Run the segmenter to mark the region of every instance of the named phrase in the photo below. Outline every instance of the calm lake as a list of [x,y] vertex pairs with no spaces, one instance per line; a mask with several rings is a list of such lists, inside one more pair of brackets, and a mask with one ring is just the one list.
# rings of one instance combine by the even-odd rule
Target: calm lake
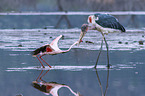
[[[46,29],[48,30],[40,29],[4,29],[0,31],[1,36],[0,43],[0,62],[1,66],[0,67],[0,85],[1,89],[0,92],[0,96],[45,96],[46,94],[37,89],[33,86],[32,82],[36,81],[40,82],[43,80],[38,80],[39,75],[46,74],[41,78],[46,82],[57,82],[59,86],[59,84],[64,84],[70,87],[75,93],[79,92],[83,96],[102,96],[102,91],[104,95],[106,89],[105,96],[144,96],[145,92],[145,74],[144,76],[145,61],[144,56],[145,58],[145,45],[139,45],[138,41],[142,40],[143,41],[145,40],[144,35],[144,31],[140,30],[136,31],[137,30],[129,30],[125,33],[113,33],[106,36],[110,49],[109,52],[111,68],[108,71],[106,67],[107,62],[106,57],[106,52],[105,45],[103,46],[103,50],[100,57],[98,65],[96,70],[93,68],[95,64],[99,51],[101,39],[101,34],[93,31],[88,33],[84,38],[82,43],[78,46],[74,46],[72,50],[68,53],[60,54],[52,56],[51,55],[47,55],[43,57],[52,67],[51,69],[46,66],[46,68],[41,68],[41,65],[36,57],[32,57],[31,52],[42,45],[50,43],[54,39],[61,34],[65,37],[59,41],[59,47],[62,49],[67,49],[74,41],[78,40],[80,29]],[[64,87],[65,88],[60,88],[58,92],[60,96],[74,96],[68,88]],[[84,41],[90,41],[94,43],[88,43]],[[108,84],[107,91],[106,88],[107,84]]]
[[[54,96],[70,96],[145,96],[145,76],[144,72],[145,64],[145,8],[145,0],[0,0],[0,57],[0,96],[47,96],[45,95]],[[47,55],[42,58],[52,66],[50,69],[43,61],[43,64],[47,67],[42,68],[40,63],[36,57],[32,57],[31,52],[40,47],[46,44],[51,43],[54,39],[60,35],[64,35],[59,41],[59,48],[65,50],[69,48],[74,42],[78,40],[80,33],[80,28],[82,24],[87,23],[87,19],[89,15],[96,13],[96,12],[107,13],[112,15],[116,17],[119,21],[125,28],[127,32],[123,33],[111,33],[105,36],[106,39],[109,46],[109,58],[111,66],[110,70],[106,68],[107,62],[106,47],[104,43],[97,67],[97,69],[94,68],[98,56],[102,38],[102,35],[97,31],[89,30],[83,39],[83,41],[79,46],[75,45],[68,53],[53,55],[55,56]]]

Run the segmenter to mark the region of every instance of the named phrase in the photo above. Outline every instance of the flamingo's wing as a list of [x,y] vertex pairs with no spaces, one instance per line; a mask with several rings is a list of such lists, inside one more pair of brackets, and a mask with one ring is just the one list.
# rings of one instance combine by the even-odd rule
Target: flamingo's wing
[[50,43],[50,46],[56,51],[60,50],[58,46],[58,43],[59,39],[63,36],[61,35],[59,36]]
[[38,48],[31,53],[35,58],[36,56],[36,55],[40,54],[42,51],[42,53],[45,52],[46,52],[46,48],[51,45],[48,44],[43,46],[42,47]]

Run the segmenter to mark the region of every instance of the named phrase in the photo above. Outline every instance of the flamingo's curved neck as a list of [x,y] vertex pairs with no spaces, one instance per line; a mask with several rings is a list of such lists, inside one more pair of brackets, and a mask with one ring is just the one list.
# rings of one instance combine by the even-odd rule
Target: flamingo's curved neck
[[76,93],[68,86],[63,86],[67,88],[72,92],[70,93],[75,94],[73,95],[78,96],[77,93]]

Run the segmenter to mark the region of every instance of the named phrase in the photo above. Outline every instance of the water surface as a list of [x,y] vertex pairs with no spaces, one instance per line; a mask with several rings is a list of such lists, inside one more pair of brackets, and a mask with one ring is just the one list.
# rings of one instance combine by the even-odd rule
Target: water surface
[[[96,71],[93,67],[93,64],[94,66],[98,51],[81,49],[73,49],[67,54],[62,54],[54,56],[45,56],[44,58],[49,64],[53,66],[52,70],[51,70],[42,78],[47,82],[56,82],[61,84],[65,84],[71,87],[75,92],[79,92],[84,96],[94,96],[98,95],[101,96],[101,89],[97,78]],[[23,94],[23,96],[29,96],[33,95],[38,96],[45,96],[45,94],[40,91],[36,89],[31,85],[33,81],[35,81],[43,69],[44,71],[43,75],[50,68],[46,67],[45,69],[41,68],[40,69],[40,64],[36,58],[32,58],[29,51],[24,52],[22,51],[10,51],[0,50],[2,54],[0,55],[1,59],[1,78],[0,78],[2,82],[0,84],[2,88],[0,91],[0,94],[6,96],[14,96],[18,94]],[[108,89],[107,92],[106,96],[120,96],[122,95],[135,96],[137,95],[144,96],[144,87],[145,83],[144,82],[145,78],[144,73],[144,67],[145,62],[144,57],[144,51],[130,52],[132,51],[110,51],[110,61],[112,65],[112,67],[109,71]],[[98,71],[103,89],[103,91],[105,91],[107,79],[106,57],[105,55],[106,51],[104,51],[100,57],[100,61],[98,67]],[[62,88],[59,92],[60,96],[66,96],[67,93],[68,95],[69,96],[75,96],[66,88]],[[83,52],[85,51],[86,53]]]
[[[72,50],[68,53],[55,55],[53,56],[47,55],[43,57],[52,67],[52,70],[45,64],[46,68],[42,68],[37,58],[32,57],[31,52],[42,45],[50,43],[54,39],[61,34],[65,37],[59,41],[59,47],[62,49],[66,49],[73,43],[78,39],[80,33],[80,29],[49,29],[45,30],[39,29],[7,29],[3,30],[0,30],[1,37],[0,42],[0,58],[1,64],[0,71],[1,69],[0,76],[0,87],[1,85],[0,95],[7,96],[14,96],[18,95],[29,96],[45,96],[45,94],[32,86],[32,82],[37,79],[42,70],[44,70],[42,74],[50,70],[42,79],[47,82],[56,82],[60,84],[65,84],[71,88],[75,92],[79,92],[83,96],[100,96],[104,93],[106,89],[106,85],[108,85],[106,96],[144,96],[145,92],[144,84],[145,76],[144,77],[145,58],[144,60],[145,54],[144,45],[145,44],[141,45],[137,42],[141,40],[144,41],[144,29],[137,30],[130,30],[128,29],[126,33],[113,33],[106,36],[109,46],[109,52],[111,68],[107,71],[106,64],[107,63],[106,56],[106,49],[104,44],[103,49],[97,68],[97,71],[93,68],[95,64],[99,50],[102,37],[99,32],[93,31],[88,32],[84,38],[82,43],[78,46],[74,46]],[[62,88],[58,91],[60,96],[75,96],[66,88]],[[86,43],[86,41],[90,41],[94,43]],[[99,84],[98,79],[101,83],[101,87]]]

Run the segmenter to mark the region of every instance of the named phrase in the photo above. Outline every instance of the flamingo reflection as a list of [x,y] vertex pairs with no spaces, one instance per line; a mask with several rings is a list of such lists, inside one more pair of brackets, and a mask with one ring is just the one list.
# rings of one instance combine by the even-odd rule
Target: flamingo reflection
[[63,87],[68,88],[73,95],[76,96],[81,96],[78,91],[77,93],[72,90],[68,85],[56,83],[57,82],[47,82],[42,79],[42,77],[43,77],[51,70],[45,71],[47,72],[42,75],[43,71],[43,69],[40,74],[37,78],[35,82],[34,80],[32,83],[32,86],[37,89],[44,93],[44,94],[49,95],[51,94],[53,96],[60,96],[58,94],[58,90],[62,88]]

